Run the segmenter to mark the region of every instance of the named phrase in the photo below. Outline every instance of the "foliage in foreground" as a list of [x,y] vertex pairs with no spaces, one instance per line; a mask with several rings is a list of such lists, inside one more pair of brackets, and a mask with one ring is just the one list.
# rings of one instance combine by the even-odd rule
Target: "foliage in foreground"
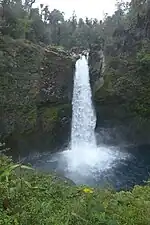
[[[4,176],[0,175],[0,225],[43,225],[84,225],[94,225],[98,224],[107,225],[150,225],[150,188],[148,185],[143,187],[141,186],[135,186],[131,192],[124,192],[126,191],[117,192],[107,189],[91,189],[87,187],[78,187],[69,185],[66,181],[63,181],[53,175],[41,174],[34,172],[27,176],[29,169],[24,167],[25,170],[21,174],[16,176],[15,171],[11,169],[11,173],[7,173],[8,179]],[[1,172],[3,169],[6,171],[13,166],[12,162],[4,157],[0,157]]]

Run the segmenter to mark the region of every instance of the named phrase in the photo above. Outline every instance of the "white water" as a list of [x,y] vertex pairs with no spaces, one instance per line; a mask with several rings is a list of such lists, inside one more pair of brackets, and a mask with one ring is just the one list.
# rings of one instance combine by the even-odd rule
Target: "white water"
[[54,155],[48,162],[50,163],[57,162],[57,166],[59,171],[63,172],[64,175],[72,180],[77,184],[90,184],[92,185],[101,182],[101,176],[103,176],[105,171],[106,175],[109,169],[113,175],[113,170],[119,162],[121,158],[122,160],[127,156],[113,147],[109,147],[102,145],[98,147],[96,143],[95,132],[96,118],[95,113],[92,102],[92,97],[90,85],[89,76],[88,64],[86,59],[83,55],[82,58],[77,61],[76,66],[76,71],[74,79],[74,83],[73,98],[72,102],[73,106],[72,122],[71,139],[70,147],[66,150],[62,152],[54,154]]
[[72,151],[76,151],[81,146],[86,146],[88,143],[88,146],[95,148],[96,146],[95,134],[94,131],[96,123],[96,118],[92,103],[92,99],[90,84],[89,79],[89,75],[88,66],[86,58],[83,55],[81,59],[77,61],[76,67],[76,71],[75,75],[73,97],[72,103],[73,107],[72,121],[71,142],[71,149]]
[[69,173],[69,178],[70,178],[77,182],[77,177],[95,176],[95,173],[100,173],[105,170],[109,169],[114,165],[115,161],[122,157],[121,153],[113,148],[108,148],[104,146],[99,147],[96,145],[95,130],[96,121],[96,117],[92,102],[92,96],[89,78],[89,73],[88,64],[86,59],[83,55],[82,58],[77,61],[76,66],[76,71],[74,79],[74,83],[73,98],[72,102],[73,106],[72,122],[71,141],[71,145],[70,150],[64,152],[65,157],[66,156],[68,168],[67,173]]

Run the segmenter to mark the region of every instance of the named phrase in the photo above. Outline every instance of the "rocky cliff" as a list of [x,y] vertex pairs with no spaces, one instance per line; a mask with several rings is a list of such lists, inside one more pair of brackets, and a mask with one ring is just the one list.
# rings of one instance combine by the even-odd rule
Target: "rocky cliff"
[[[138,52],[132,56],[127,55],[117,56],[113,56],[107,53],[107,45],[105,48],[105,56],[106,62],[105,68],[103,71],[101,54],[99,48],[91,48],[90,59],[90,73],[91,81],[93,89],[94,102],[95,104],[97,115],[97,127],[103,127],[112,128],[112,135],[117,136],[118,132],[124,140],[133,144],[137,144],[150,143],[149,139],[150,127],[150,81],[149,77],[150,69],[150,58],[149,51],[150,47],[148,43],[146,43],[146,46],[142,45],[142,50]],[[93,62],[91,59],[93,56]]]
[[103,75],[104,75],[105,60],[103,48],[102,44],[101,43],[99,44],[94,44],[90,46],[90,48],[88,60],[89,69],[90,79],[91,86],[94,92],[101,88],[102,87],[104,83],[104,79]]
[[46,147],[52,146],[56,141],[60,142],[69,129],[71,114],[72,83],[73,81],[74,67],[74,63],[71,57],[64,52],[51,47],[45,48],[33,44],[27,41],[19,40],[14,40],[7,37],[0,37],[0,97],[1,95],[0,104],[0,128],[1,136],[6,139],[6,138],[14,143],[15,147],[22,145],[22,148],[28,142],[33,148],[42,145]]

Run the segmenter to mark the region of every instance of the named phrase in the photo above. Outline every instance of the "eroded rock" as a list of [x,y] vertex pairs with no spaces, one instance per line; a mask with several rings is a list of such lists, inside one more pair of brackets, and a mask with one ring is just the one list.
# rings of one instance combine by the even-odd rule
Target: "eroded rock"
[[[0,93],[1,97],[0,102],[0,131],[3,138],[15,142],[15,147],[19,145],[24,147],[29,139],[32,146],[34,141],[35,142],[41,141],[43,145],[48,142],[47,146],[50,146],[50,143],[55,142],[54,138],[58,137],[58,139],[66,133],[69,127],[71,116],[71,104],[73,79],[75,66],[75,63],[69,54],[57,49],[38,46],[26,41],[9,39],[0,37],[0,72],[1,70],[0,79]],[[49,142],[45,137],[49,137]]]

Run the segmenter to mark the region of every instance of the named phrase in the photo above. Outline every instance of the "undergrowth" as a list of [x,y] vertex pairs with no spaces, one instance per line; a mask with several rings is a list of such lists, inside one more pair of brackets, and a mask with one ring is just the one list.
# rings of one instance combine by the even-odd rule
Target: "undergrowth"
[[79,187],[71,185],[66,181],[60,180],[57,176],[48,174],[41,174],[34,171],[30,167],[17,164],[13,164],[10,158],[3,155],[0,156],[0,225],[150,225],[150,187],[148,184],[145,186],[135,186],[132,191],[127,191],[115,192],[114,190],[106,189],[94,189],[87,187]]

